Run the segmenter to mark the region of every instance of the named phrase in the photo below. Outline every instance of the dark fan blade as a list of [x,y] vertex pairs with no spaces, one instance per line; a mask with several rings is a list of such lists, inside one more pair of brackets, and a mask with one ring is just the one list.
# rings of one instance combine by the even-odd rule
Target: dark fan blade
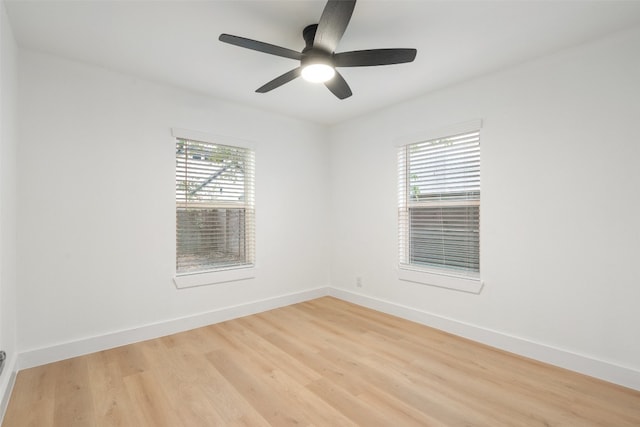
[[315,35],[313,47],[321,49],[331,53],[334,52],[346,29],[352,15],[356,1],[354,0],[329,0],[326,5],[319,21]]
[[300,76],[302,67],[297,68],[292,70],[276,78],[257,89],[256,92],[261,93],[265,93],[277,88],[291,81]]
[[278,56],[298,60],[302,59],[302,54],[296,51],[278,46],[242,37],[226,34],[222,34],[218,37],[220,41],[241,47]]
[[417,49],[373,49],[371,50],[364,50],[339,53],[334,55],[334,63],[336,67],[347,67],[370,66],[386,65],[412,62],[415,58],[417,53]]
[[344,99],[350,97],[352,94],[351,90],[348,85],[344,78],[336,71],[335,76],[329,81],[325,82],[325,86],[337,97],[340,99]]

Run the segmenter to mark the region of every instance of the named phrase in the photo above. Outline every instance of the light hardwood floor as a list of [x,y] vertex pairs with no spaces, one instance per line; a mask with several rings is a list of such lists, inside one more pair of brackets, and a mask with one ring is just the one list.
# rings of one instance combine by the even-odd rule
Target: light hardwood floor
[[3,425],[7,427],[88,426],[184,427],[199,426],[507,426],[640,426],[640,392],[518,357],[420,325],[328,297],[165,337],[20,371]]

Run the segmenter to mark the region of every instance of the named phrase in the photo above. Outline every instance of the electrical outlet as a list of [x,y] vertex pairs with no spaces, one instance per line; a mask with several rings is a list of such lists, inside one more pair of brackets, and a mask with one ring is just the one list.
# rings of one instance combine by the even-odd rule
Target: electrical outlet
[[362,281],[362,277],[358,276],[356,278],[356,287],[361,288],[363,285]]

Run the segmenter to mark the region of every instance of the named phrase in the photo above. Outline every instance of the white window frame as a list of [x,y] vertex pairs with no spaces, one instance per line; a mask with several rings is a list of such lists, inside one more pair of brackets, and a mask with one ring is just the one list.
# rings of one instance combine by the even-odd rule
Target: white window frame
[[[460,273],[435,267],[418,266],[413,264],[402,263],[399,255],[397,271],[400,280],[477,294],[481,292],[483,285],[480,274]],[[399,138],[394,142],[398,150],[405,149],[409,145],[421,142],[444,138],[469,132],[478,131],[483,127],[481,119],[445,127],[429,130]],[[398,185],[399,191],[399,208],[398,215],[399,237],[398,245],[401,250],[406,250],[408,237],[403,230],[400,223],[401,219],[400,214],[400,209],[407,209],[406,203],[406,188],[402,189],[401,186],[409,184],[399,179]],[[398,164],[399,174],[406,173],[406,165]]]
[[[178,274],[174,272],[173,282],[178,289],[185,288],[209,285],[256,278],[257,271],[254,253],[254,263],[231,268],[200,272],[186,273]],[[234,138],[185,129],[173,128],[172,133],[174,140],[181,139],[238,147],[249,149],[255,152],[255,144],[251,142]],[[255,248],[255,231],[252,235],[254,248]],[[255,223],[255,217],[251,220]]]

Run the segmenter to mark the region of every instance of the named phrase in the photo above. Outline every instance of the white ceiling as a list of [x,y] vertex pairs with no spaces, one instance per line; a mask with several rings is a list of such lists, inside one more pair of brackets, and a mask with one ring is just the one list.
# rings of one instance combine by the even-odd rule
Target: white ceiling
[[298,50],[304,48],[301,31],[307,24],[318,23],[325,1],[184,1],[102,1],[88,0],[62,1],[4,0],[19,47],[50,53],[211,95],[215,97],[324,124],[333,124],[476,76],[507,67],[640,24],[640,1],[445,1],[359,0],[338,51],[378,48],[416,48],[418,52],[415,63],[377,67],[340,68],[341,72],[352,88],[353,97],[339,101],[322,85],[315,85],[298,79],[266,94],[254,93],[255,89],[279,75],[298,66],[296,61],[265,54],[222,43],[217,40],[220,33],[230,33]]

